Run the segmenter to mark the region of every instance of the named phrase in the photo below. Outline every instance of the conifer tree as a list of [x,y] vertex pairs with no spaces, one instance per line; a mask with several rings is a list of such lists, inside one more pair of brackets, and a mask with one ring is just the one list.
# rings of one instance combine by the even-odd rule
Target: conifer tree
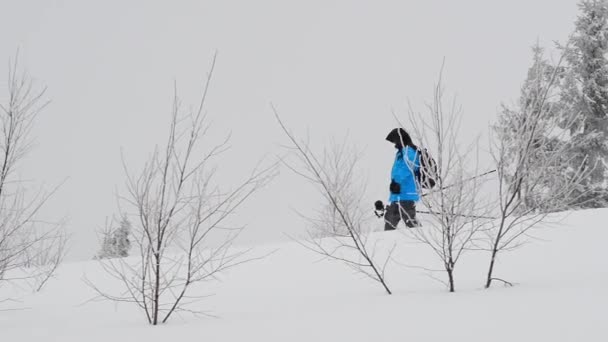
[[[552,133],[560,117],[559,113],[560,107],[549,99],[559,90],[559,78],[562,68],[558,66],[554,66],[544,57],[544,49],[537,43],[533,48],[533,60],[521,89],[520,97],[515,106],[508,106],[504,105],[497,124],[493,127],[499,140],[513,142],[506,147],[505,158],[511,159],[503,162],[513,165],[524,165],[521,170],[509,169],[503,174],[504,180],[513,189],[517,188],[517,196],[523,205],[518,209],[525,211],[533,209],[543,210],[546,202],[556,192],[555,185],[555,175],[563,172],[559,168],[568,166],[565,160],[552,167],[545,165],[544,157],[556,149],[557,144],[563,143]],[[516,135],[520,134],[521,127],[534,124],[537,138],[529,152],[524,155],[525,160],[519,161],[514,159],[523,157],[517,152],[522,150],[526,141]],[[540,183],[535,180],[533,185],[528,183],[528,177],[521,177],[515,172],[537,172],[540,168],[546,173],[552,173],[546,175],[547,182]],[[521,185],[512,184],[521,181]]]
[[608,203],[608,61],[607,57],[608,49],[608,0],[585,0],[578,4],[581,12],[576,22],[576,28],[566,52],[567,56],[568,67],[563,77],[560,105],[563,113],[568,113],[568,116],[577,115],[581,118],[577,124],[570,127],[571,139],[571,156],[572,166],[569,171],[574,170],[576,165],[584,164],[586,169],[591,170],[589,177],[580,185],[579,207],[605,207]]
[[131,224],[127,217],[123,217],[118,228],[106,230],[103,234],[102,246],[99,252],[94,259],[103,259],[110,258],[127,257],[131,246],[129,238],[131,231]]

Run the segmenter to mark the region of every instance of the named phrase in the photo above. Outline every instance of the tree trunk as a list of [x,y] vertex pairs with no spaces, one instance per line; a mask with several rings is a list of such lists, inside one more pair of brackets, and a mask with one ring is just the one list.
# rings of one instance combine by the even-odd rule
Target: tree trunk
[[492,280],[493,269],[494,267],[497,251],[495,247],[492,252],[492,255],[490,265],[488,271],[486,283],[485,288],[487,289],[491,286]]
[[449,281],[449,292],[451,293],[455,292],[454,277],[453,273],[453,269],[449,268],[447,270]]
[[153,301],[152,305],[153,309],[153,320],[152,324],[157,326],[158,322],[159,313],[160,297],[160,289],[159,291],[161,274],[160,267],[160,253],[157,252],[155,256],[156,265],[155,266],[155,275],[154,273],[155,280],[155,284]]

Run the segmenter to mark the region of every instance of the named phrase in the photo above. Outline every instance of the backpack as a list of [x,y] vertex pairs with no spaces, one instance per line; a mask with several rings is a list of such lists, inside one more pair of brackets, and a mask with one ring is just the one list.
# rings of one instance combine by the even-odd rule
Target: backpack
[[420,155],[420,165],[419,169],[415,173],[415,177],[417,182],[422,188],[427,189],[432,189],[436,185],[436,181],[439,176],[436,161],[432,157],[426,148],[419,148],[418,152]]

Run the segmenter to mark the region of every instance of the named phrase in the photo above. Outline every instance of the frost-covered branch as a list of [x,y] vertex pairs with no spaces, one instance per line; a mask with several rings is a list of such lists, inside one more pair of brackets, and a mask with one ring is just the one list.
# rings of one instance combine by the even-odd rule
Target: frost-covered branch
[[581,118],[580,113],[565,114],[560,111],[569,109],[560,107],[549,99],[555,93],[562,68],[563,55],[555,67],[544,61],[541,48],[535,48],[534,63],[529,72],[527,81],[524,85],[519,106],[515,109],[505,109],[500,118],[499,124],[493,128],[498,137],[491,148],[499,179],[498,186],[498,208],[499,216],[496,226],[487,233],[487,240],[490,259],[485,285],[488,289],[493,282],[497,256],[502,252],[515,249],[523,243],[529,232],[540,223],[547,222],[549,214],[557,211],[566,210],[572,205],[580,202],[582,194],[577,190],[594,168],[585,168],[585,159],[577,165],[574,160],[579,157],[570,155],[570,130]]
[[[421,202],[429,211],[425,211],[423,227],[410,229],[405,232],[431,248],[439,258],[447,275],[447,284],[450,292],[455,292],[455,269],[462,255],[474,245],[479,236],[479,232],[486,229],[491,217],[488,203],[482,193],[483,177],[477,177],[480,173],[477,140],[469,146],[461,146],[462,139],[460,127],[463,114],[456,101],[446,104],[441,77],[435,87],[432,101],[424,112],[416,112],[409,106],[409,128],[420,143],[419,150],[427,149],[436,162],[437,169],[420,169],[427,177],[435,180],[435,186],[421,197]],[[421,194],[425,190],[419,179],[416,186]],[[421,159],[426,156],[421,154]]]
[[120,294],[110,294],[89,281],[90,285],[104,298],[134,303],[142,309],[149,323],[155,325],[166,322],[175,312],[195,312],[187,306],[197,299],[187,295],[193,286],[215,278],[224,271],[255,259],[247,256],[250,250],[236,251],[232,245],[242,229],[226,227],[226,220],[256,192],[273,178],[275,167],[256,168],[241,182],[233,185],[230,190],[222,190],[215,182],[215,168],[211,163],[227,149],[228,138],[204,150],[203,141],[210,127],[205,112],[205,103],[215,64],[215,55],[197,109],[184,115],[180,100],[175,92],[167,141],[162,151],[157,149],[138,174],[130,174],[123,159],[127,176],[127,194],[123,196],[125,205],[121,210],[133,219],[132,235],[139,254],[136,260],[124,259],[111,259],[101,260],[104,269],[123,285],[124,292]]
[[39,218],[41,210],[58,188],[48,192],[41,190],[34,192],[27,187],[27,183],[19,179],[18,168],[21,161],[30,152],[32,145],[31,132],[37,117],[50,101],[45,100],[46,88],[39,89],[25,72],[21,71],[16,58],[9,66],[7,89],[7,102],[0,104],[0,287],[3,282],[19,279],[29,281],[35,291],[39,291],[54,273],[65,255],[67,238],[63,231],[63,224],[45,222]]
[[308,231],[308,236],[305,241],[300,243],[307,248],[327,258],[341,262],[354,270],[379,283],[388,294],[392,293],[386,281],[385,270],[394,248],[389,251],[383,262],[378,263],[375,246],[369,244],[368,235],[364,228],[365,223],[364,212],[361,202],[364,186],[356,174],[359,169],[359,158],[360,154],[345,142],[341,144],[334,144],[319,157],[311,150],[309,144],[298,140],[285,125],[278,112],[273,105],[273,112],[278,123],[290,142],[292,148],[298,159],[298,163],[294,165],[287,164],[289,168],[307,180],[319,190],[325,200],[324,204],[317,218],[309,220],[311,227]]

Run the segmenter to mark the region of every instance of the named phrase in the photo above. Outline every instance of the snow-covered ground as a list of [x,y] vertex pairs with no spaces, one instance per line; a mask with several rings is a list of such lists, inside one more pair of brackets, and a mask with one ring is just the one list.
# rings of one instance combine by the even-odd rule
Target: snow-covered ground
[[[21,303],[0,303],[4,307],[22,307],[17,311],[0,311],[1,341],[50,341],[75,342],[114,341],[448,341],[608,341],[608,264],[606,253],[608,210],[588,210],[571,213],[559,225],[535,231],[535,239],[518,251],[501,256],[496,275],[517,284],[509,288],[496,284],[491,290],[483,290],[482,286],[488,260],[484,253],[469,253],[456,270],[457,292],[450,294],[424,270],[404,265],[438,268],[437,260],[425,246],[419,245],[399,231],[375,233],[376,238],[398,242],[397,254],[388,274],[388,281],[394,292],[392,296],[385,294],[379,285],[356,274],[340,263],[319,260],[318,256],[294,242],[256,247],[255,253],[275,252],[263,260],[244,265],[223,275],[221,281],[206,284],[202,294],[215,294],[196,305],[218,317],[175,316],[166,326],[150,327],[133,305],[90,300],[95,294],[83,281],[84,275],[103,286],[111,284],[95,262],[69,263],[62,266],[56,276],[41,293],[33,294],[17,290]],[[9,294],[6,287],[0,290],[2,298]]]

